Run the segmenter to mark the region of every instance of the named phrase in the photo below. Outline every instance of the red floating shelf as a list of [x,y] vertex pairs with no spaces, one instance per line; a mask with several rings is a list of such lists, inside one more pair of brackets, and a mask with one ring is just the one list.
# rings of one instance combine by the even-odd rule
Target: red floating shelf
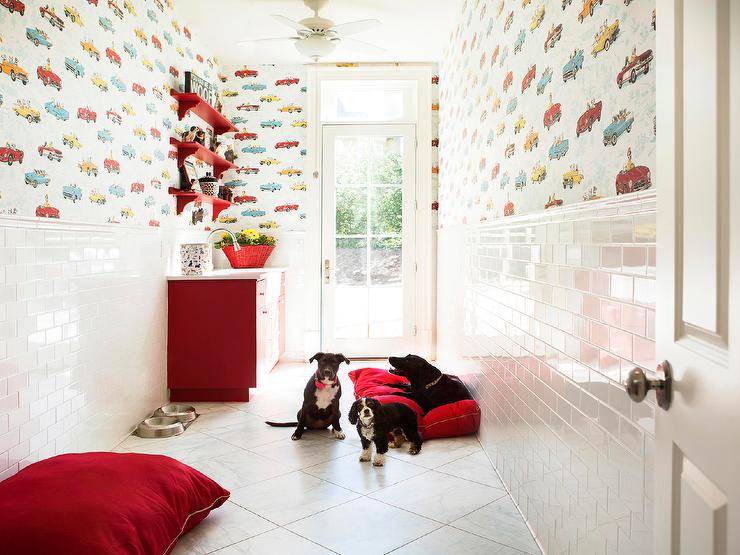
[[214,167],[213,172],[215,177],[219,179],[226,170],[236,168],[236,165],[228,161],[196,142],[182,142],[172,137],[169,143],[177,149],[177,159],[178,167],[182,166],[186,158],[191,155]]
[[201,97],[195,93],[181,93],[171,88],[170,95],[178,101],[178,116],[181,121],[187,113],[191,111],[202,119],[209,125],[213,127],[216,135],[220,134],[238,131],[235,126]]
[[194,191],[183,191],[174,187],[170,187],[168,192],[176,197],[176,213],[179,215],[188,203],[198,200],[212,205],[213,209],[212,220],[215,221],[219,214],[225,209],[231,206],[231,202],[219,198]]

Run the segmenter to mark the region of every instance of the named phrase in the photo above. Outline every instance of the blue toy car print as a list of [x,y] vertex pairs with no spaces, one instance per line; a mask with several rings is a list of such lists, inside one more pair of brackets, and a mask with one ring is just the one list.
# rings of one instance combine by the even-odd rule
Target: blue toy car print
[[515,189],[518,190],[522,190],[527,184],[527,177],[523,170],[522,170],[516,178],[515,181]]
[[307,149],[304,148],[300,150],[300,154],[301,156],[305,156],[307,153]]
[[563,157],[568,152],[569,146],[569,139],[560,139],[555,142],[549,149],[549,159],[559,159]]
[[627,111],[624,110],[614,116],[612,122],[604,129],[603,136],[603,143],[605,146],[610,145],[616,145],[618,139],[625,131],[629,133],[635,118]]
[[46,46],[47,48],[51,48],[52,44],[48,39],[48,37],[45,32],[38,28],[32,28],[28,27],[26,30],[26,37],[36,46]]
[[136,151],[133,146],[129,144],[126,144],[122,146],[122,154],[126,157],[130,159],[133,159],[136,155]]
[[584,58],[583,49],[574,52],[568,62],[564,65],[563,70],[563,81],[566,82],[571,78],[575,79],[577,74],[581,69],[583,65]]
[[544,70],[537,84],[537,95],[544,93],[545,87],[551,82],[552,78],[552,68],[549,67]]
[[125,191],[122,186],[116,185],[113,185],[109,186],[109,193],[113,196],[120,198],[124,197],[125,193]]
[[270,120],[266,120],[261,122],[260,125],[262,128],[269,128],[274,129],[282,126],[282,122],[278,120],[272,119]]
[[98,140],[105,143],[108,142],[112,142],[113,140],[110,130],[106,129],[103,129],[98,131],[97,136]]
[[149,195],[151,196],[147,196],[144,201],[144,205],[145,207],[149,207],[153,205],[155,201],[153,196]]
[[171,208],[170,206],[166,204],[161,206],[160,210],[163,215],[169,215],[171,212]]
[[63,188],[63,198],[74,201],[75,202],[82,199],[82,192],[80,188],[76,185],[64,185]]
[[165,157],[164,153],[162,151],[158,150],[154,151],[154,156],[156,159],[160,161],[164,161]]
[[127,86],[116,76],[115,75],[111,77],[110,81],[113,86],[119,91],[121,92],[125,92],[127,90]]
[[158,70],[162,73],[166,73],[167,70],[165,66],[161,61],[162,60],[157,59],[155,62],[155,64]]
[[250,217],[259,217],[267,215],[265,214],[267,213],[263,210],[253,209],[248,209],[241,212],[242,217],[243,216]]
[[31,172],[25,173],[25,183],[34,187],[35,188],[41,185],[48,185],[50,179],[43,170],[35,170]]
[[266,148],[262,146],[249,146],[242,148],[242,152],[247,153],[257,154],[266,152]]
[[173,39],[172,36],[169,32],[165,31],[163,32],[163,36],[166,42],[170,45],[174,44],[173,43]]
[[57,119],[62,121],[66,121],[69,119],[69,115],[68,111],[59,104],[52,101],[50,101],[43,104],[46,111]]
[[76,77],[83,77],[85,73],[84,67],[78,60],[73,58],[65,57],[65,68],[69,71]]
[[148,9],[147,11],[147,15],[150,20],[155,23],[159,22],[158,21],[156,13],[151,9]]
[[172,123],[170,119],[168,118],[164,118],[162,121],[163,126],[167,129],[171,129],[172,127]]
[[264,90],[267,88],[266,84],[262,83],[249,83],[242,86],[243,90],[247,90],[258,91]]
[[111,20],[105,17],[100,16],[99,19],[99,25],[106,31],[108,31],[112,33],[115,33],[115,29],[113,27]]
[[274,192],[279,190],[283,188],[282,187],[281,185],[277,183],[267,183],[261,185],[260,188],[261,191],[267,191]]
[[137,51],[135,47],[130,43],[128,42],[124,42],[123,44],[123,48],[126,53],[132,58],[136,58],[137,56]]
[[241,186],[245,186],[246,184],[247,183],[242,180],[235,179],[224,183],[224,186],[228,188],[232,188]]
[[241,116],[236,116],[231,118],[231,123],[235,125],[244,123],[247,121],[245,117]]
[[514,52],[515,54],[521,50],[523,46],[526,37],[526,33],[524,29],[521,29],[519,34],[515,42],[514,47]]
[[518,104],[518,99],[516,96],[511,98],[507,105],[506,111],[507,115],[510,114],[515,111]]
[[508,184],[509,184],[510,178],[507,172],[505,172],[502,176],[502,177],[500,181],[500,189],[505,189]]
[[146,109],[147,113],[152,114],[156,114],[157,112],[157,110],[154,104],[154,103],[150,103],[152,102],[146,104]]

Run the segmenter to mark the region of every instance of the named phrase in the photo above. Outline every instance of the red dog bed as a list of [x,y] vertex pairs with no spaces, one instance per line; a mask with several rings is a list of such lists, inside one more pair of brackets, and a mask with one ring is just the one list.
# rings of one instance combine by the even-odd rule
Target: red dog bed
[[425,440],[436,438],[453,437],[475,433],[479,427],[481,415],[479,406],[475,400],[463,400],[438,407],[424,414],[420,406],[412,400],[398,394],[398,389],[390,386],[397,384],[408,384],[407,380],[403,377],[392,374],[386,370],[377,368],[362,368],[349,372],[349,376],[354,384],[354,394],[356,399],[363,397],[373,397],[382,403],[401,402],[416,412],[419,425],[419,432]]

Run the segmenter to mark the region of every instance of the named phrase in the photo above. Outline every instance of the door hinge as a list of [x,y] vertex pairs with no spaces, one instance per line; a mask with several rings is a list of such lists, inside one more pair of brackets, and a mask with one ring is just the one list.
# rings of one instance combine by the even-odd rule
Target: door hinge
[[414,210],[418,210],[418,201],[416,198],[414,201]]
[[415,262],[414,265],[414,271],[417,272],[418,272],[418,262]]
[[413,328],[413,336],[417,336],[418,333],[418,329],[416,325],[414,325]]

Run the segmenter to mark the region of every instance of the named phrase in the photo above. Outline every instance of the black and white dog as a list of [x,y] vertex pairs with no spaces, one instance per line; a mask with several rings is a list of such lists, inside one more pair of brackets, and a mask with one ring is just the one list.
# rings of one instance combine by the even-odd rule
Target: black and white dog
[[291,422],[266,422],[269,426],[286,427],[297,426],[291,437],[294,440],[300,440],[306,429],[327,429],[331,424],[333,437],[344,440],[345,434],[341,431],[339,402],[341,395],[341,387],[338,375],[339,366],[342,362],[349,364],[350,360],[341,353],[328,353],[318,352],[310,358],[309,362],[318,361],[318,368],[306,384],[304,391],[302,408],[297,412],[297,421]]
[[359,398],[351,407],[348,417],[351,424],[356,424],[363,449],[359,460],[364,463],[371,460],[371,443],[375,444],[376,452],[372,465],[377,466],[383,466],[385,461],[385,454],[388,450],[389,444],[388,438],[390,433],[395,447],[400,447],[403,442],[403,435],[410,442],[409,453],[416,456],[421,450],[422,440],[418,432],[417,417],[413,410],[401,403],[391,403],[383,404],[372,398]]

